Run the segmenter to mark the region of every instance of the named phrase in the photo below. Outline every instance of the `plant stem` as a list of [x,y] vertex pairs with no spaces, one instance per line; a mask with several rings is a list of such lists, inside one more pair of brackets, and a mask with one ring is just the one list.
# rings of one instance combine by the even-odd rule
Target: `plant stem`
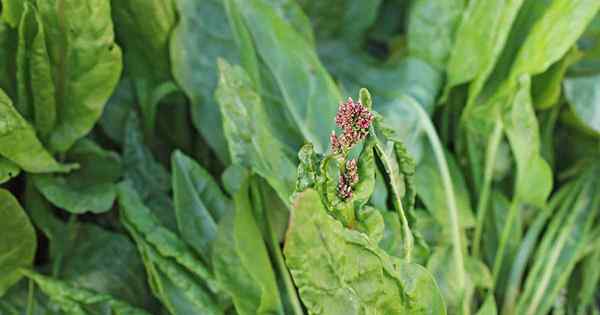
[[[450,222],[450,228],[453,247],[453,253],[458,282],[457,285],[463,291],[466,286],[466,276],[463,253],[465,249],[461,239],[457,205],[449,170],[445,157],[443,149],[434,127],[431,122],[426,112],[417,104],[411,98],[406,100],[417,112],[421,118],[423,127],[428,137],[437,162],[445,189],[444,190],[448,203],[448,207]],[[468,314],[468,310],[463,304],[463,310]]]
[[493,169],[498,148],[502,135],[503,126],[502,125],[502,121],[499,117],[496,121],[492,135],[488,143],[488,149],[486,153],[486,161],[485,166],[484,181],[477,207],[477,219],[473,244],[473,249],[472,253],[474,257],[480,257],[480,246],[482,233],[484,222],[488,208],[489,198],[491,190],[491,185],[493,174]]

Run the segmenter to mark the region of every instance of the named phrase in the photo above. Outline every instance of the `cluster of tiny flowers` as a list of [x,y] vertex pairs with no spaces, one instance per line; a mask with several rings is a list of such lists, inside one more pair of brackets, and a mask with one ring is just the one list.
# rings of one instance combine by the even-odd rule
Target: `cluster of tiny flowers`
[[359,179],[358,174],[358,170],[356,160],[351,159],[346,162],[345,172],[340,176],[338,186],[338,193],[341,198],[345,200],[352,197],[353,190],[352,187],[357,184]]
[[330,143],[332,153],[339,156],[345,164],[340,175],[337,189],[339,197],[344,200],[351,198],[353,194],[353,186],[357,184],[359,180],[357,162],[353,159],[346,160],[347,152],[355,145],[366,138],[369,132],[369,128],[374,118],[372,113],[364,106],[359,102],[354,102],[350,97],[345,103],[341,103],[335,118],[336,125],[343,131],[339,138],[333,130],[330,136]]
[[373,114],[359,102],[354,102],[351,97],[346,102],[340,104],[335,120],[336,124],[343,132],[339,138],[333,130],[330,139],[332,152],[339,155],[367,137],[369,131],[369,127],[373,120]]

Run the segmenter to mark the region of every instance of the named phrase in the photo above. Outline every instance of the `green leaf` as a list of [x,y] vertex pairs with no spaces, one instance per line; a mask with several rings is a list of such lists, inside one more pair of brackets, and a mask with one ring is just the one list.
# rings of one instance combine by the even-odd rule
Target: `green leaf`
[[600,133],[600,74],[597,75],[567,78],[564,81],[564,86],[565,96],[570,106],[571,111],[573,112],[577,120],[584,126],[594,131],[595,135]]
[[[356,41],[353,45],[357,45],[357,43],[368,29],[375,21],[377,17],[378,10],[381,4],[382,0],[366,1],[336,0],[325,3],[317,0],[298,0],[297,2],[308,16],[313,25],[311,30],[309,26],[310,33],[314,29],[318,38],[322,40],[332,38],[343,38],[349,42]],[[298,31],[303,33],[300,27],[294,26]]]
[[391,258],[380,249],[375,242],[362,233],[344,228],[341,223],[328,215],[319,195],[316,191],[310,189],[297,195],[284,249],[286,260],[302,299],[310,314],[373,314],[377,313],[394,314],[446,314],[444,303],[433,278],[420,266]]
[[520,201],[534,205],[542,206],[551,192],[552,186],[552,172],[548,164],[541,156],[541,147],[539,127],[532,105],[530,93],[530,82],[529,78],[523,78],[520,83],[520,87],[511,105],[507,108],[503,118],[507,136],[516,160],[517,170],[514,197]]
[[495,300],[493,295],[488,295],[480,309],[477,311],[476,315],[497,315],[497,309]]
[[17,27],[21,17],[23,10],[24,2],[20,0],[2,0],[2,19],[7,23],[13,27]]
[[[402,145],[399,139],[395,138],[394,133],[383,125],[381,116],[374,121],[374,127],[371,127],[369,138],[374,139],[374,148],[378,158],[382,165],[385,171],[386,181],[393,197],[392,202],[397,212],[402,226],[403,246],[404,257],[409,261],[411,258],[411,254],[414,244],[414,237],[409,225],[410,207],[414,206],[414,189],[412,176],[414,175],[414,161],[408,156],[407,152],[399,147]],[[377,132],[382,132],[384,135],[378,135]]]
[[35,9],[31,4],[26,2],[19,27],[19,41],[17,53],[18,108],[22,114],[27,118],[34,121],[34,126],[38,135],[44,142],[56,124],[57,114],[57,108],[55,98],[55,88],[52,82],[52,70],[48,54],[48,50],[46,44],[44,26],[39,15]]
[[361,153],[358,159],[358,176],[359,180],[353,188],[352,200],[356,209],[359,209],[367,203],[373,193],[375,186],[376,166],[374,150],[375,142],[374,138],[369,138],[364,145]]
[[44,148],[36,136],[35,132],[31,125],[21,116],[13,106],[11,101],[1,89],[0,92],[0,155],[11,161],[27,172],[37,173],[48,172],[68,172],[78,166],[71,164],[59,164]]
[[0,157],[0,184],[4,183],[15,177],[19,175],[20,171],[20,168],[16,165],[10,161],[5,159],[5,158]]
[[219,292],[214,277],[208,268],[188,246],[171,231],[161,225],[153,214],[144,204],[130,183],[125,182],[119,185],[119,202],[122,215],[121,220],[134,239],[143,258],[150,285],[155,295],[173,315],[186,314],[197,312],[203,314],[224,314],[213,293]]
[[50,135],[49,144],[53,151],[65,152],[80,138],[89,132],[100,117],[105,104],[120,78],[122,67],[122,57],[120,48],[115,44],[109,1],[95,0],[36,0],[37,8],[44,26],[46,43],[50,60],[55,88],[55,99],[57,106],[57,124]]
[[470,98],[474,98],[481,88],[492,70],[501,53],[519,9],[525,0],[512,0],[508,1],[500,0],[469,1],[463,14],[463,18],[456,30],[454,45],[448,61],[447,70],[448,76],[444,95],[447,95],[450,89],[455,86],[476,79],[475,85],[472,89]]
[[[154,129],[155,118],[158,102],[161,97],[155,97],[155,93],[166,83],[172,82],[169,51],[169,41],[171,32],[175,25],[176,19],[175,5],[173,1],[155,0],[150,1],[144,0],[111,0],[112,10],[112,16],[114,21],[116,34],[119,41],[123,45],[126,70],[132,80],[144,117],[144,125],[147,131]],[[172,91],[163,91],[163,96]]]
[[[511,44],[518,47],[518,53],[515,58],[511,71],[512,78],[519,78],[524,74],[532,75],[544,72],[554,63],[564,56],[583,32],[588,24],[594,17],[600,8],[600,2],[592,0],[554,0],[547,4],[543,4],[530,0],[526,0],[520,18],[529,22],[538,15],[534,14],[539,12],[539,17],[531,27],[527,33],[515,34],[517,38],[511,37]],[[516,39],[526,34],[526,39],[521,43]],[[517,19],[515,27],[522,26]],[[523,31],[524,27],[518,30]]]
[[408,40],[408,50],[410,55],[422,59],[430,64],[440,71],[446,69],[446,64],[453,46],[455,29],[460,21],[465,4],[464,0],[418,0],[412,2],[409,15],[407,36]]
[[555,105],[559,102],[561,94],[563,80],[565,77],[568,67],[581,58],[582,53],[576,49],[572,49],[543,73],[532,78],[532,96],[534,107],[541,110],[549,108]]
[[231,210],[231,202],[223,193],[217,184],[207,171],[194,161],[179,151],[175,151],[172,156],[172,182],[176,216],[178,228],[183,239],[200,254],[210,255],[213,241],[217,235],[217,224],[224,215]]
[[56,206],[72,213],[84,213],[88,211],[98,213],[109,211],[112,207],[116,194],[116,181],[121,175],[121,162],[119,157],[115,152],[105,151],[90,140],[82,139],[75,144],[67,154],[67,158],[81,165],[80,169],[66,176],[42,174],[33,176],[35,185],[44,196]]
[[190,99],[194,126],[199,130],[221,161],[227,162],[229,158],[222,123],[221,114],[213,97],[218,80],[217,58],[220,57],[235,63],[239,58],[231,31],[228,22],[222,0],[203,0],[199,1],[185,0],[175,0],[180,19],[172,34],[170,45],[171,61],[173,69],[173,75],[179,84]]
[[134,92],[129,78],[122,78],[116,88],[114,92],[108,101],[105,107],[102,115],[99,121],[99,124],[105,134],[113,141],[118,144],[122,144],[125,138],[125,134],[126,124],[130,113],[135,103],[134,96]]
[[3,89],[9,96],[14,98],[16,95],[16,78],[15,76],[17,43],[18,43],[17,32],[9,27],[10,26],[0,19],[0,48],[0,73],[0,89]]
[[[427,148],[423,154],[423,158],[417,167],[415,174],[415,184],[417,188],[417,195],[427,208],[446,231],[444,232],[449,234],[449,226],[445,224],[448,218],[447,209],[446,188],[431,148]],[[475,220],[470,202],[469,195],[463,174],[452,155],[446,151],[445,155],[452,183],[453,192],[455,193],[460,227],[462,230],[475,226]]]
[[150,150],[144,143],[144,138],[142,125],[136,111],[131,111],[128,115],[126,122],[124,139],[123,144],[123,167],[125,179],[129,180],[143,201],[152,209],[154,214],[158,217],[162,224],[171,229],[176,231],[176,220],[174,206],[168,195],[171,187],[171,177],[163,165],[156,160]]
[[22,273],[28,278],[34,281],[44,293],[48,295],[52,301],[56,303],[62,311],[68,314],[88,314],[88,312],[104,312],[108,311],[112,314],[119,315],[145,315],[150,314],[143,310],[132,306],[107,294],[100,294],[96,292],[80,288],[73,287],[67,283],[51,278],[29,270],[22,270]]
[[[275,11],[265,0],[231,0],[239,10],[244,22],[254,41],[257,53],[270,71],[283,97],[283,103],[293,121],[295,129],[299,131],[306,142],[313,143],[317,152],[324,153],[328,145],[329,136],[334,127],[334,118],[338,103],[342,98],[334,82],[321,64],[315,51],[306,40],[283,19]],[[273,33],[276,28],[278,32]]]
[[144,266],[135,246],[125,235],[108,231],[92,224],[79,223],[69,230],[65,225],[56,233],[68,233],[68,244],[63,245],[64,250],[62,263],[60,267],[60,273],[56,275],[73,286],[111,295],[137,307],[151,309],[157,306],[147,285],[144,272]]
[[[0,300],[0,313],[11,315],[16,315],[27,314],[28,308],[32,315],[45,315],[52,314],[52,308],[56,306],[50,302],[39,290],[35,290],[33,282],[29,281],[20,281],[17,285],[13,286]],[[32,294],[30,292],[33,290]]]
[[0,228],[3,232],[0,238],[0,296],[5,295],[3,294],[22,277],[18,269],[32,266],[37,246],[36,234],[26,214],[18,202],[9,191],[0,189]]
[[268,181],[271,186],[276,190],[282,200],[288,201],[295,186],[295,161],[289,157],[286,147],[273,136],[274,132],[268,122],[267,114],[261,98],[253,89],[252,85],[247,76],[241,68],[236,66],[232,67],[221,59],[219,65],[221,75],[216,95],[223,117],[224,129],[233,163],[249,167]]
[[234,196],[235,212],[225,216],[219,225],[219,230],[213,247],[218,250],[214,252],[212,260],[217,279],[229,293],[232,297],[237,313],[242,315],[247,314],[283,314],[283,310],[274,273],[265,244],[257,223],[249,197],[249,187],[247,178],[241,188]]

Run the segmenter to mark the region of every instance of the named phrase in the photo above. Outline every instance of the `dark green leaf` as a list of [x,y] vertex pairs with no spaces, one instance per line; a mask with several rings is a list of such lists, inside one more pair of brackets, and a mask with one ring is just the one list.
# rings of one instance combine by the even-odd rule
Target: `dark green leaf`
[[6,190],[0,189],[0,230],[2,230],[2,235],[0,238],[0,296],[4,295],[4,293],[22,277],[18,268],[23,268],[30,267],[33,262],[34,255],[36,251],[37,243],[35,232],[26,214],[12,194]]
[[68,314],[84,314],[100,312],[109,312],[116,315],[148,315],[146,311],[132,306],[107,294],[100,294],[96,292],[80,288],[74,287],[62,281],[47,277],[33,271],[27,270],[22,270],[23,274],[28,278],[34,281],[45,294],[49,296],[51,300],[57,304],[62,311]]
[[179,151],[175,151],[172,157],[172,175],[175,211],[178,227],[182,238],[200,254],[211,254],[211,244],[217,233],[217,224],[224,215],[231,210],[231,202],[223,193],[217,184],[207,171],[194,161]]
[[408,49],[410,55],[424,60],[442,72],[446,68],[446,64],[453,46],[455,29],[460,22],[465,4],[465,0],[418,0],[412,2],[411,5],[408,27]]
[[222,0],[203,0],[199,1],[185,0],[176,0],[177,10],[180,16],[180,20],[173,32],[170,45],[171,59],[174,77],[190,99],[194,125],[201,133],[212,148],[223,162],[227,162],[229,158],[222,123],[221,115],[215,102],[213,96],[218,80],[217,57],[224,58],[230,62],[238,62],[238,55],[233,37],[227,19]]
[[67,154],[68,159],[81,165],[80,169],[66,176],[44,174],[34,175],[34,183],[41,193],[56,206],[72,213],[83,213],[88,211],[98,213],[109,211],[112,207],[116,194],[116,181],[121,175],[121,162],[119,157],[116,153],[104,150],[90,140],[82,139],[75,144]]
[[219,226],[219,230],[213,247],[218,250],[214,252],[212,259],[217,279],[231,295],[238,314],[283,314],[282,306],[273,271],[265,244],[252,209],[249,197],[249,191],[248,180],[246,180],[239,191],[235,195],[234,199],[235,205],[235,212],[225,216]]
[[600,133],[600,74],[594,76],[578,77],[568,78],[564,80],[564,86],[565,96],[570,106],[571,111],[573,112],[578,121],[586,127],[592,130],[597,134]]

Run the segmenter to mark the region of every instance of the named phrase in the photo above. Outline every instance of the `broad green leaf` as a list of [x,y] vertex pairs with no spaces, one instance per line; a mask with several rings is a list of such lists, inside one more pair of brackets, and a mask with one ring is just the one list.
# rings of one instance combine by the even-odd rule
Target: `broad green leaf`
[[130,111],[127,117],[125,128],[125,137],[123,141],[123,163],[124,177],[131,182],[137,193],[164,225],[172,230],[176,230],[176,222],[174,206],[169,197],[169,193],[171,186],[171,178],[165,167],[156,160],[150,150],[144,143],[143,128],[138,115],[135,111]]
[[341,223],[328,215],[319,195],[316,191],[309,189],[297,195],[284,249],[286,260],[302,299],[310,314],[446,314],[444,303],[433,278],[420,266],[392,258],[385,253],[370,239],[365,234],[344,228]]
[[270,71],[283,97],[284,105],[294,121],[294,128],[298,130],[306,142],[312,142],[317,152],[324,152],[327,147],[329,135],[334,128],[334,116],[339,102],[342,98],[334,82],[321,64],[315,51],[305,39],[297,32],[264,0],[252,0],[248,1],[232,0],[239,11],[254,41],[257,53]]
[[287,201],[291,195],[295,185],[295,162],[290,158],[283,145],[273,136],[274,132],[268,122],[267,114],[262,100],[253,89],[252,85],[244,71],[239,67],[231,66],[221,59],[219,66],[221,75],[216,95],[223,117],[223,123],[231,157],[233,163],[249,167],[268,181],[271,186],[276,190],[282,200]]
[[155,295],[172,314],[179,315],[194,313],[207,314],[223,314],[222,307],[214,294],[222,294],[216,282],[212,273],[193,251],[170,230],[160,225],[159,221],[144,204],[130,183],[126,182],[119,185],[119,202],[122,216],[121,220],[134,239],[143,258],[150,285]]
[[404,58],[396,62],[383,63],[376,58],[354,48],[347,43],[340,41],[331,40],[323,43],[319,46],[319,55],[327,68],[348,94],[364,87],[368,88],[373,94],[375,98],[375,109],[382,112],[385,104],[396,100],[397,96],[406,94],[411,96],[424,106],[429,113],[433,113],[437,95],[442,84],[442,73],[426,62],[418,58],[412,57]]
[[455,29],[460,22],[465,4],[465,0],[418,0],[412,2],[409,16],[407,37],[408,39],[408,50],[410,55],[422,59],[441,71],[445,70],[447,61],[453,47]]
[[231,202],[223,193],[217,184],[208,172],[193,160],[176,150],[172,156],[172,181],[176,218],[179,231],[183,239],[200,254],[211,254],[211,244],[217,235],[217,224],[224,215],[231,210]]
[[18,98],[17,107],[23,116],[32,121],[39,137],[44,143],[56,124],[57,116],[57,109],[55,97],[55,87],[52,82],[52,69],[45,40],[45,33],[44,26],[37,11],[31,4],[26,2],[24,8],[19,27],[19,41],[17,53],[17,75],[18,87],[17,92]]
[[287,21],[294,29],[297,32],[310,44],[314,47],[315,37],[313,33],[313,28],[310,20],[298,1],[290,0],[265,0],[275,11],[279,16]]
[[61,310],[67,314],[79,314],[83,315],[89,312],[109,312],[116,315],[145,315],[150,314],[143,310],[132,306],[107,294],[100,294],[93,291],[75,287],[65,282],[45,276],[30,270],[22,270],[22,273],[28,278],[34,281],[45,294],[54,302],[59,306]]
[[491,95],[495,93],[505,93],[497,91],[503,89],[516,90],[523,74],[533,76],[544,72],[553,64],[560,60],[576,42],[577,38],[581,35],[600,7],[600,3],[593,0],[549,0],[545,1],[525,0],[515,21],[503,51],[490,75],[491,79],[484,83],[483,78],[479,78],[471,88],[470,102],[469,106],[474,105],[474,101],[484,86],[482,95]]
[[123,46],[125,67],[134,85],[136,94],[144,116],[144,125],[147,131],[153,130],[158,101],[154,95],[166,82],[172,82],[169,51],[169,41],[171,32],[177,22],[174,1],[154,0],[150,1],[144,0],[111,0],[113,18],[115,26],[115,30],[119,43]]
[[454,45],[449,58],[446,71],[448,75],[445,92],[446,96],[451,87],[477,79],[478,83],[471,94],[477,94],[493,68],[509,35],[513,23],[524,0],[478,0],[469,1],[460,24],[456,30]]
[[34,182],[39,191],[51,202],[58,207],[72,213],[83,213],[87,212],[100,213],[109,211],[112,207],[116,194],[116,182],[121,175],[121,161],[117,153],[104,150],[90,140],[81,139],[67,152],[67,158],[71,161],[77,162],[81,168],[67,175],[59,175],[41,174],[33,176]]
[[557,104],[560,99],[562,88],[562,83],[568,68],[571,65],[581,58],[582,53],[576,49],[572,49],[567,53],[558,61],[551,66],[543,73],[532,78],[532,96],[534,108],[542,110],[549,108]]
[[35,132],[31,125],[21,116],[13,106],[11,101],[4,92],[0,89],[0,155],[11,161],[27,172],[35,173],[50,172],[67,172],[75,168],[77,165],[69,164],[60,164],[46,151],[36,136]]
[[36,0],[37,8],[44,26],[47,50],[52,67],[53,81],[56,90],[55,97],[57,108],[57,123],[49,138],[49,144],[53,151],[65,152],[80,138],[89,132],[100,117],[105,104],[120,78],[122,67],[122,57],[120,48],[115,44],[111,14],[110,2],[103,0]]
[[2,235],[0,238],[0,296],[5,295],[3,294],[22,277],[18,269],[32,266],[37,246],[36,234],[26,214],[18,202],[9,191],[0,189],[0,230],[2,230]]
[[16,165],[10,161],[5,159],[5,158],[0,157],[0,184],[4,183],[8,181],[14,177],[18,176],[20,172],[20,168]]
[[597,75],[567,78],[565,79],[563,84],[566,98],[569,103],[571,110],[578,121],[587,128],[593,130],[596,134],[600,134],[600,74]]
[[265,244],[255,217],[249,197],[249,187],[247,179],[239,191],[234,195],[235,211],[225,216],[219,225],[219,230],[214,245],[215,250],[213,254],[212,260],[215,271],[216,278],[231,295],[238,314],[283,314],[282,306],[274,273]]
[[203,0],[199,1],[187,0],[175,0],[177,11],[180,16],[179,22],[173,31],[170,43],[170,50],[173,75],[179,84],[190,99],[193,120],[194,124],[223,162],[229,161],[228,153],[223,128],[221,114],[213,97],[218,81],[217,57],[221,57],[231,62],[237,62],[239,57],[226,15],[222,0]]
[[516,199],[522,202],[538,206],[542,206],[552,190],[552,172],[546,161],[541,157],[540,146],[539,126],[532,105],[530,90],[530,79],[526,77],[521,80],[520,86],[511,105],[510,104],[506,110],[503,117],[505,130],[515,158],[517,166],[515,189],[514,194]]
[[[378,10],[381,4],[382,0],[366,1],[338,0],[325,2],[314,0],[298,0],[297,2],[310,19],[317,38],[321,39],[338,38],[342,38],[350,42],[355,41],[354,45],[358,45],[358,42],[370,26],[374,23],[377,16]],[[301,30],[296,25],[296,30]]]
[[[594,17],[600,8],[600,2],[593,0],[553,0],[548,4],[544,5],[536,1],[526,0],[523,19],[529,20],[536,15],[531,12],[544,8],[543,12],[528,31],[526,40],[522,44],[515,40],[510,41],[514,45],[520,45],[511,72],[512,78],[519,78],[524,74],[534,75],[545,71],[568,51],[585,29],[588,24]],[[515,36],[523,36],[523,34],[515,34]],[[518,27],[520,21],[516,21]],[[523,28],[518,30],[522,32]]]
[[60,273],[55,276],[75,286],[101,293],[105,293],[122,300],[134,306],[150,310],[157,305],[151,294],[145,279],[144,265],[135,246],[126,236],[119,233],[111,232],[92,224],[82,223],[76,225],[68,231],[65,225],[59,233],[69,233],[68,244],[65,244]]

